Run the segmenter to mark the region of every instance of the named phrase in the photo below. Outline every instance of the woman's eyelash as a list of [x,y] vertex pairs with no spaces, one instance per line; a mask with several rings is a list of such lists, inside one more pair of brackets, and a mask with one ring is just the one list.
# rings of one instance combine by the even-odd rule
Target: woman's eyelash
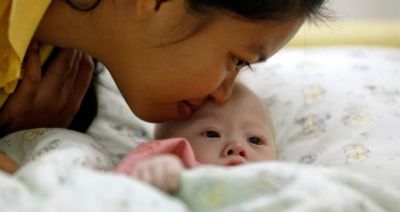
[[246,61],[242,60],[244,64],[240,66],[243,67],[250,69],[252,71],[253,71],[250,63]]
[[237,58],[238,57],[234,57],[234,61],[235,69],[240,70],[244,67],[250,70],[251,71],[253,71],[251,64],[245,60]]
[[246,66],[247,69],[253,72],[254,72],[254,71],[250,63],[249,62]]

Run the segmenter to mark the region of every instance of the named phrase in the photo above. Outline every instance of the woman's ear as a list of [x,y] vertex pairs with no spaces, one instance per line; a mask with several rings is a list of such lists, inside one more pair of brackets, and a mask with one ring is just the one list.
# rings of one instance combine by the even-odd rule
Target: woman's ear
[[174,10],[178,8],[179,7],[183,7],[184,5],[184,0],[136,0],[136,11],[137,17],[138,17],[143,20],[146,20],[153,17],[158,14],[162,12],[169,11],[172,9]]
[[147,37],[151,37],[153,39],[161,39],[154,42],[162,45],[180,40],[195,31],[202,22],[202,18],[196,15],[193,15],[186,7],[185,0],[136,0],[136,16],[140,22],[141,32],[145,33]]
[[157,0],[157,3],[155,9],[156,11],[160,9],[161,5],[162,4],[167,1],[169,0]]

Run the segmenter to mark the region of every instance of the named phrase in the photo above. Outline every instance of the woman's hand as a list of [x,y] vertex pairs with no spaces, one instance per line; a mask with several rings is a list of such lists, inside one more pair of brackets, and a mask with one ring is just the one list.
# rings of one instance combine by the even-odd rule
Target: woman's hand
[[4,171],[11,174],[15,172],[18,168],[18,164],[4,154],[0,153],[0,170]]
[[131,175],[132,176],[153,185],[163,191],[172,193],[177,191],[179,187],[180,182],[180,178],[181,172],[185,169],[181,161],[177,156],[169,154],[162,155],[156,156],[148,160],[145,160],[138,163],[134,170],[132,170]]
[[[92,58],[88,55],[76,50],[68,49],[61,49],[58,55],[49,65],[47,69],[42,72],[38,47],[38,44],[33,42],[28,49],[23,67],[23,76],[14,94],[12,94],[0,110],[0,125],[3,130],[2,134],[11,133],[19,130],[43,127],[59,127],[64,128],[68,127],[78,110],[92,78],[94,67]],[[6,125],[8,129],[4,129]]]

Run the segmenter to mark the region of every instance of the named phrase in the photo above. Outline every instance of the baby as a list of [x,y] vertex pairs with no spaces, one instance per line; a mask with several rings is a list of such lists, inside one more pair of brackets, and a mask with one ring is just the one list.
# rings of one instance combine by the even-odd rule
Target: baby
[[190,119],[182,121],[174,121],[160,124],[156,127],[155,134],[156,139],[165,139],[144,144],[140,146],[131,153],[116,167],[115,171],[123,172],[147,182],[166,192],[176,192],[179,186],[180,174],[185,168],[191,168],[203,164],[210,164],[224,166],[233,166],[251,162],[271,160],[276,159],[276,151],[274,143],[274,132],[268,110],[257,96],[248,88],[238,82],[234,87],[231,99],[224,104],[218,105],[210,101],[193,114]]

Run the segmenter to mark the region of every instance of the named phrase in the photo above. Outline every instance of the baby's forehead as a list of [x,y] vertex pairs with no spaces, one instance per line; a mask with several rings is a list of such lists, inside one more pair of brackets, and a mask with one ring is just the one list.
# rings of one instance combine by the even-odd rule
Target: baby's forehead
[[233,101],[229,103],[224,105],[205,105],[205,107],[195,113],[189,121],[189,123],[197,123],[201,121],[203,123],[213,122],[213,121],[222,123],[227,122],[244,122],[265,124],[268,120],[269,114],[263,104],[258,101],[245,101],[247,102],[239,101]]
[[212,101],[208,101],[197,111],[193,115],[191,119],[195,119],[207,117],[214,118],[212,117],[217,117],[220,115],[228,114],[229,116],[233,116],[240,115],[244,113],[251,114],[268,114],[269,112],[267,107],[262,101],[253,91],[241,84],[236,84],[232,92],[231,98],[226,102],[222,104],[218,104]]
[[168,131],[185,130],[191,126],[195,126],[202,122],[202,125],[211,124],[214,122],[225,123],[231,121],[241,122],[245,121],[257,123],[261,125],[268,126],[270,125],[269,111],[262,101],[253,91],[241,84],[235,84],[231,98],[223,104],[218,104],[212,101],[207,101],[200,109],[196,111],[190,119],[186,120],[173,121],[163,125],[167,126]]

